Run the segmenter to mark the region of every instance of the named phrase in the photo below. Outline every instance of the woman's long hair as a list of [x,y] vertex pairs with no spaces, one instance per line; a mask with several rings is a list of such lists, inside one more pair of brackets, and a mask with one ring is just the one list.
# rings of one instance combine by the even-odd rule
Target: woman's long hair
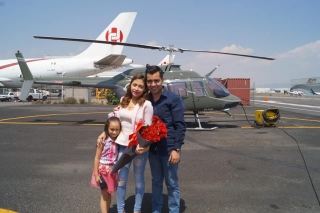
[[136,75],[132,78],[130,83],[124,96],[120,104],[122,108],[126,108],[129,105],[131,98],[132,100],[131,85],[134,80],[141,79],[144,84],[145,88],[145,89],[142,94],[138,99],[138,101],[137,101],[140,106],[144,104],[144,103],[148,98],[148,92],[147,87],[144,80],[144,76],[140,74]]

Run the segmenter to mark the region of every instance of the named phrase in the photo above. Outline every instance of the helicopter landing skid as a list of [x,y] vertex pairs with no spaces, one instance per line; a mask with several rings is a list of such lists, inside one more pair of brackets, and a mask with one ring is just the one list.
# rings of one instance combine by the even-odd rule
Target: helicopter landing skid
[[187,130],[198,131],[211,131],[216,129],[219,127],[204,128],[201,126],[201,123],[199,118],[198,113],[194,113],[195,118],[195,122],[197,122],[199,126],[194,128],[187,128]]

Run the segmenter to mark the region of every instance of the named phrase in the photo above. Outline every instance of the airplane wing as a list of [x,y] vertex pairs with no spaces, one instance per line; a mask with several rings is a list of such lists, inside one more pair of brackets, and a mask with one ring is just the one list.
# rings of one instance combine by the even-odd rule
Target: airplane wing
[[0,87],[5,87],[5,85],[1,83],[2,82],[9,82],[12,80],[8,78],[1,78],[0,76],[0,83]]
[[102,66],[113,66],[118,67],[122,66],[123,63],[126,57],[125,55],[121,55],[111,54],[103,58],[96,62],[95,61],[95,65]]
[[5,81],[10,81],[12,80],[8,78],[4,78],[0,77],[0,82]]

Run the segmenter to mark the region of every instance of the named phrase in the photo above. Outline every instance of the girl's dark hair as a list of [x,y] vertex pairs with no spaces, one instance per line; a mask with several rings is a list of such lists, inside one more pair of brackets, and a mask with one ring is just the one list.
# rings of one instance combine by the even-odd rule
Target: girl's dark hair
[[164,72],[160,67],[155,65],[151,65],[147,64],[146,66],[146,70],[145,72],[147,77],[147,74],[152,74],[152,75],[156,73],[157,72],[161,73],[160,74],[160,78],[162,79],[164,74]]
[[119,122],[120,126],[120,132],[121,130],[121,123],[119,118],[117,117],[109,117],[106,122],[104,127],[104,131],[106,134],[106,140],[109,136],[108,133],[108,129],[111,122]]
[[130,83],[124,96],[122,99],[120,104],[122,108],[124,108],[128,106],[132,97],[131,89],[131,85],[134,80],[141,79],[143,81],[145,88],[145,90],[141,96],[137,101],[140,106],[144,104],[145,100],[147,100],[148,96],[148,92],[147,87],[145,83],[144,76],[140,74],[137,74],[132,78]]

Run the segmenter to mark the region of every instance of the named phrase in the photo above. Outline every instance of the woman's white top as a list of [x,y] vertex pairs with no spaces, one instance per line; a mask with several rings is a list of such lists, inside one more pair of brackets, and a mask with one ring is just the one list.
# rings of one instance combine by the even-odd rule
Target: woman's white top
[[135,105],[134,109],[130,110],[127,109],[129,108],[124,108],[120,107],[119,114],[120,119],[121,123],[121,131],[115,142],[120,145],[127,146],[129,142],[129,135],[133,133],[135,128],[137,124],[140,120],[144,121],[145,125],[150,125],[152,121],[153,112],[153,108],[151,102],[147,100],[146,100],[142,106],[138,104]]

